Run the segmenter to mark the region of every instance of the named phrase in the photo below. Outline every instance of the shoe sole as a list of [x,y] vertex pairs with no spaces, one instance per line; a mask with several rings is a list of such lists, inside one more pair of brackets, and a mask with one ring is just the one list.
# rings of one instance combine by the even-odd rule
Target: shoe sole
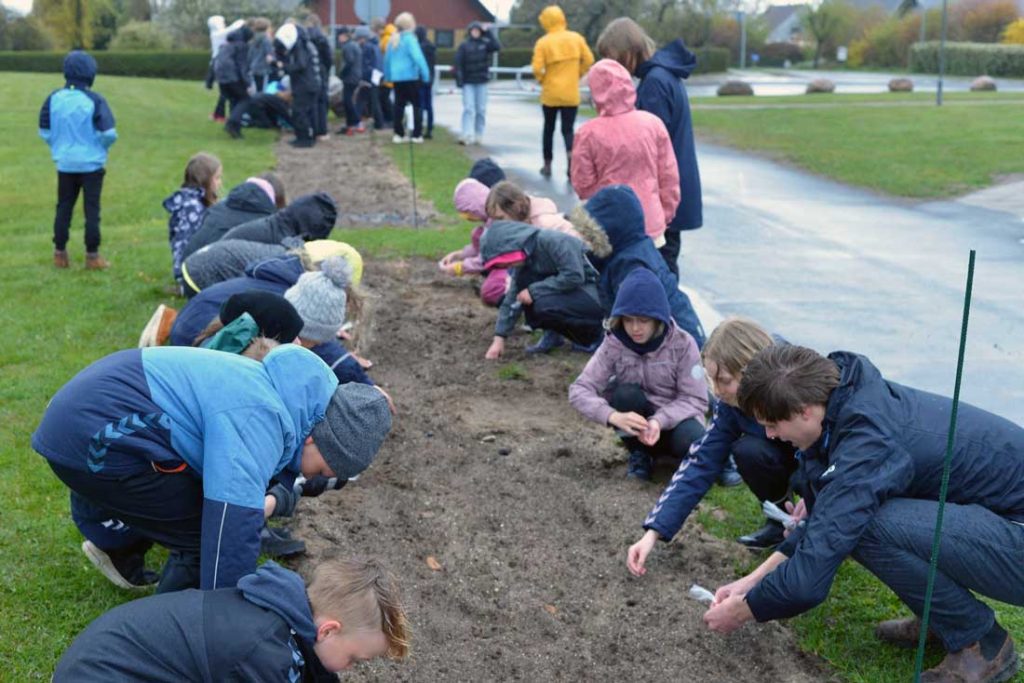
[[148,588],[148,586],[138,586],[130,583],[122,576],[114,566],[108,555],[89,541],[87,540],[82,543],[81,549],[89,560],[111,583],[120,588],[128,590],[138,590]]
[[1004,669],[993,677],[988,679],[985,683],[1004,683],[1012,679],[1016,674],[1020,668],[1020,659],[1014,650],[1013,656]]
[[141,333],[138,343],[138,348],[143,348],[156,346],[160,345],[160,335],[163,327],[167,326],[163,324],[165,315],[170,310],[165,304],[160,304],[154,312]]

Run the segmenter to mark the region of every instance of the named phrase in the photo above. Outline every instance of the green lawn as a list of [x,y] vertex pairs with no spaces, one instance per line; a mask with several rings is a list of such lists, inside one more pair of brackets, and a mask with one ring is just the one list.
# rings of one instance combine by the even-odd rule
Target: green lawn
[[1024,173],[1024,157],[1018,151],[1024,132],[1024,99],[1020,95],[994,94],[952,94],[950,104],[941,108],[926,105],[932,96],[922,93],[907,95],[833,95],[762,98],[722,98],[694,100],[693,119],[698,138],[760,153],[840,181],[895,195],[914,198],[950,197],[989,185],[1001,175]]

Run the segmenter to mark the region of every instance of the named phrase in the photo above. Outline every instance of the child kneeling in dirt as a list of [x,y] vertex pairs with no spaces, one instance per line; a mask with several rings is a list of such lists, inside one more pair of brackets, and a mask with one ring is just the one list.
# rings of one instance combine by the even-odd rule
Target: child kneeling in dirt
[[627,276],[620,288],[607,324],[608,334],[569,391],[570,404],[588,419],[616,428],[623,437],[623,443],[630,452],[627,477],[650,480],[654,454],[666,454],[678,459],[686,456],[691,445],[704,434],[703,418],[708,406],[707,389],[698,348],[691,335],[676,326],[671,317],[668,302],[658,278],[646,269],[638,268]]
[[[486,269],[509,268],[509,286],[499,308],[494,337],[485,357],[490,360],[498,359],[504,351],[505,339],[515,329],[520,313],[525,313],[527,323],[532,327],[565,336],[578,346],[590,347],[600,340],[602,333],[601,323],[603,316],[596,284],[599,275],[586,258],[586,247],[581,240],[566,234],[511,221],[497,221],[485,231],[481,240],[481,255]],[[535,352],[535,347],[527,347],[526,352]]]
[[147,597],[117,607],[96,619],[77,637],[59,661],[52,679],[55,683],[91,681],[136,680],[176,682],[185,680],[312,681],[336,681],[335,672],[349,669],[353,664],[386,656],[400,660],[408,655],[407,623],[394,579],[374,560],[348,559],[324,562],[318,566],[308,587],[300,576],[270,561],[238,582],[238,586],[206,592],[190,591]]

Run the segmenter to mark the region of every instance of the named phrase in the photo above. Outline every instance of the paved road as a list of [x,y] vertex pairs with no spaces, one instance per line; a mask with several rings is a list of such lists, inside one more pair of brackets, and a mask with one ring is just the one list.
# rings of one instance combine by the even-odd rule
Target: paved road
[[[707,324],[720,315],[745,315],[758,320],[795,342],[826,351],[843,347],[870,356],[889,378],[950,396],[953,388],[968,250],[979,250],[962,398],[1024,424],[1024,222],[1018,216],[955,201],[916,204],[880,197],[724,148],[698,143],[705,207],[705,228],[684,235],[683,284],[714,308],[701,314]],[[491,101],[484,151],[509,171],[530,191],[554,198],[565,211],[578,201],[565,180],[564,155],[556,146],[555,176],[550,182],[539,177],[540,110],[534,102],[495,96]],[[456,128],[461,107],[458,96],[440,96],[435,101],[440,124]]]

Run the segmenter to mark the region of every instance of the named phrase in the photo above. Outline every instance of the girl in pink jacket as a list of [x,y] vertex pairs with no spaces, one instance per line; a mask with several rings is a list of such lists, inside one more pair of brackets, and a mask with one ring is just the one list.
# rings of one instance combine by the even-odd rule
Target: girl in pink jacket
[[662,121],[655,115],[635,109],[636,92],[628,71],[619,63],[609,59],[602,59],[589,71],[589,85],[598,117],[587,122],[577,132],[572,154],[571,182],[580,199],[587,199],[604,187],[615,184],[629,185],[639,198],[644,212],[646,234],[660,247],[664,242],[663,234],[669,221],[674,217],[680,200],[680,184],[677,164],[670,137]]
[[450,253],[443,258],[439,265],[442,271],[455,276],[485,274],[480,290],[481,301],[490,306],[497,306],[504,296],[507,283],[507,273],[505,269],[493,269],[484,274],[484,266],[483,261],[480,256],[480,238],[491,222],[486,210],[486,204],[490,189],[478,180],[471,178],[466,178],[457,185],[454,192],[454,203],[461,216],[468,220],[479,223],[471,233],[471,242],[462,249]]
[[510,220],[527,223],[536,227],[562,232],[578,239],[582,239],[574,226],[550,198],[530,196],[512,182],[502,181],[493,186],[487,199],[486,208],[487,215],[493,220]]
[[570,403],[586,418],[616,428],[630,452],[627,477],[650,480],[654,455],[662,454],[681,459],[704,433],[703,419],[708,407],[708,389],[698,347],[690,335],[674,324],[664,290],[658,278],[646,268],[637,268],[626,277],[619,289],[607,326],[608,332],[600,346],[569,390]]

